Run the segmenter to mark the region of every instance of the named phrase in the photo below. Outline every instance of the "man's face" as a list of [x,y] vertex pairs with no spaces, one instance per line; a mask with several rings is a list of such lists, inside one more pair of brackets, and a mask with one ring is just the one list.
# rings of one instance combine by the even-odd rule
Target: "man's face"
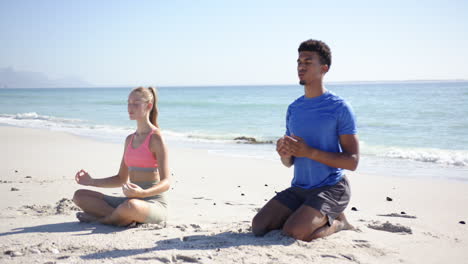
[[309,83],[323,78],[323,76],[328,70],[328,65],[322,65],[320,61],[320,56],[316,52],[306,51],[301,51],[298,58],[297,63],[297,68],[300,85],[305,85]]

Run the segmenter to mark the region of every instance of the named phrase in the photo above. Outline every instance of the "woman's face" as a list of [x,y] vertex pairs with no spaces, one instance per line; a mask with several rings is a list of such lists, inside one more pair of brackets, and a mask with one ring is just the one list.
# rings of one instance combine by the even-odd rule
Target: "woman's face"
[[129,95],[128,100],[128,111],[130,120],[137,120],[145,117],[148,111],[148,103],[146,99],[142,97],[140,93],[136,92],[133,92]]

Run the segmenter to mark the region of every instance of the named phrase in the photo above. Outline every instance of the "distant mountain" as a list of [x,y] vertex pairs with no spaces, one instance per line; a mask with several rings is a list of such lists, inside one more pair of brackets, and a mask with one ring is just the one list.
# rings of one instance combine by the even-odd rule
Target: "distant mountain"
[[82,87],[89,87],[94,86],[76,77],[71,77],[52,80],[47,77],[44,73],[36,72],[18,71],[11,68],[0,68],[0,88],[59,88]]

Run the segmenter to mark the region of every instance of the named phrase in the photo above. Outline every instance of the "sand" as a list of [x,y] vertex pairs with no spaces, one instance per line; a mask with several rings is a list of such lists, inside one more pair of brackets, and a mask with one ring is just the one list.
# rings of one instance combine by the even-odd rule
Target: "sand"
[[[468,222],[468,183],[418,178],[410,179],[361,174],[357,171],[348,173],[352,190],[352,200],[346,212],[349,221],[356,227],[357,231],[344,231],[307,243],[284,236],[280,231],[273,231],[262,237],[254,237],[249,223],[259,208],[277,192],[289,186],[292,170],[282,166],[279,161],[224,156],[201,149],[189,149],[170,147],[170,164],[173,180],[169,194],[170,208],[169,221],[165,226],[153,225],[141,225],[131,228],[121,228],[92,223],[79,223],[75,217],[77,209],[71,201],[74,191],[83,187],[74,183],[75,172],[83,168],[98,178],[116,175],[122,155],[123,144],[104,143],[59,132],[1,126],[0,139],[3,150],[0,154],[0,263],[314,263],[468,263],[468,226],[459,222]],[[108,194],[121,195],[121,189],[100,189],[90,187]]]

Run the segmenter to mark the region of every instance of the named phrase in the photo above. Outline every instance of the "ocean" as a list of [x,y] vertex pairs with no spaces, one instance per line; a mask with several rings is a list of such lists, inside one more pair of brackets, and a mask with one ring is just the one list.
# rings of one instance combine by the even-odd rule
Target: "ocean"
[[[421,81],[417,82],[396,82],[334,83],[326,84],[327,89],[342,97],[351,104],[357,117],[359,138],[361,143],[361,159],[358,171],[363,173],[399,177],[424,177],[468,181],[468,81]],[[249,86],[158,87],[159,124],[170,146],[206,149],[219,155],[238,156],[265,159],[278,159],[273,142],[285,133],[285,116],[288,105],[303,94],[303,87],[299,85]],[[123,143],[126,136],[135,130],[136,124],[128,118],[126,101],[132,87],[120,88],[102,88],[0,89],[0,125],[36,128],[67,132],[101,141]],[[234,140],[238,137],[254,138],[259,144],[248,144],[243,140]]]

